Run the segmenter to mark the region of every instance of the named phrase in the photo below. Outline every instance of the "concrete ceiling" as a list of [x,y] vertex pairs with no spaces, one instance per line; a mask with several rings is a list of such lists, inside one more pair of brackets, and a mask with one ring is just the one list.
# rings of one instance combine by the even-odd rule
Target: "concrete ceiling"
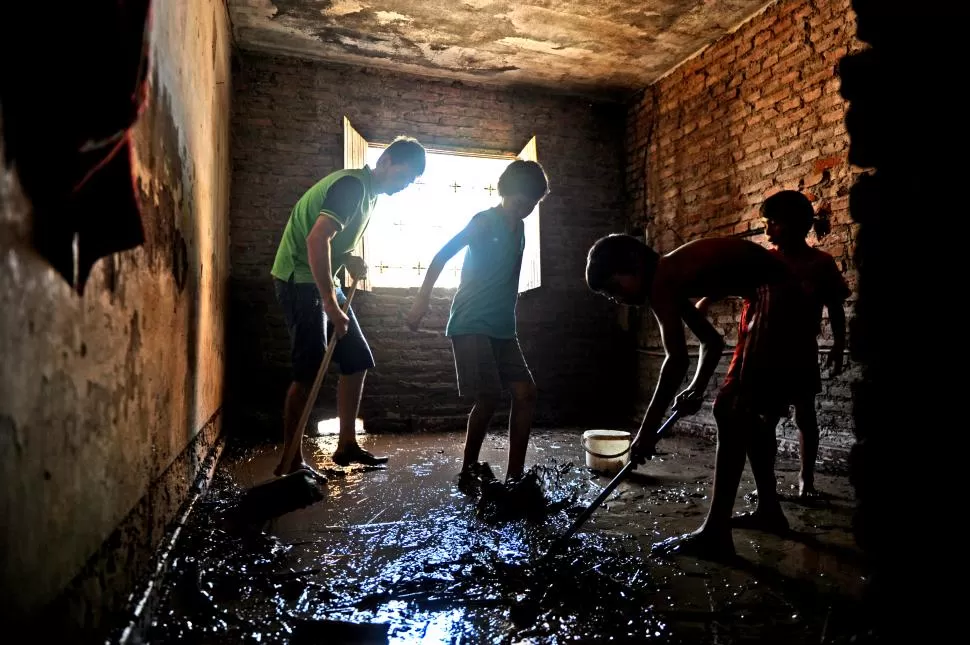
[[533,0],[524,2],[492,0],[229,0],[235,39],[241,48],[334,61],[392,68],[420,74],[506,85],[528,84],[579,94],[624,95],[647,85],[772,2],[764,0]]

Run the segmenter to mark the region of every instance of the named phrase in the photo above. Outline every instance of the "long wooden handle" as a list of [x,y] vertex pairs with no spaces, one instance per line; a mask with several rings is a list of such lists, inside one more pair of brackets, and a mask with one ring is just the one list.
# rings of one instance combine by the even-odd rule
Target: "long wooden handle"
[[[315,379],[299,422],[294,440],[286,447],[281,464],[287,464],[291,463],[303,438],[305,428],[313,408],[320,388],[328,370],[338,340],[332,337],[328,341],[326,352]],[[346,315],[349,310],[353,299],[358,287],[358,281],[355,280],[342,310]]]
[[[556,540],[541,560],[545,561],[559,551],[565,544],[587,520],[628,474],[638,466],[637,461],[631,457],[628,462],[602,491],[597,497],[580,515],[563,535]],[[654,437],[657,441],[666,434],[669,429],[680,417],[680,413],[675,410],[667,419],[656,432]]]

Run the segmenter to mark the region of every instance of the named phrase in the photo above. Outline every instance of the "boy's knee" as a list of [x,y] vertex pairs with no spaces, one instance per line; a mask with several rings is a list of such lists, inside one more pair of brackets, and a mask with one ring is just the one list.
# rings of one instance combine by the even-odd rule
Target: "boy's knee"
[[805,404],[795,406],[795,413],[794,418],[799,431],[803,432],[807,431],[817,433],[817,418],[813,401],[811,405]]
[[749,425],[753,420],[746,415],[733,394],[722,393],[715,400],[713,407],[713,413],[717,427],[717,438],[719,442],[744,442]]
[[520,382],[513,385],[513,398],[516,403],[532,405],[537,401],[537,389],[534,383],[530,382]]
[[736,397],[726,392],[721,392],[716,398],[713,405],[713,415],[717,424],[719,429],[725,427],[733,425],[737,417],[737,412]]
[[481,412],[486,412],[493,411],[497,408],[498,402],[498,395],[494,393],[480,393],[475,397],[474,406]]
[[358,368],[353,371],[345,372],[340,372],[338,379],[339,381],[347,383],[356,383],[365,380],[368,370],[365,368]]

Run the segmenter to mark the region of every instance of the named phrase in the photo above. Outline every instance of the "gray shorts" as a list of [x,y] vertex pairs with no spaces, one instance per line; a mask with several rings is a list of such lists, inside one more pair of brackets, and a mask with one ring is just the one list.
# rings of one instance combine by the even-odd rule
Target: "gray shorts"
[[520,382],[533,383],[533,379],[520,348],[517,339],[500,339],[480,334],[452,336],[452,341],[459,392],[461,398],[477,398],[481,396],[498,396],[504,391],[510,390],[512,383]]

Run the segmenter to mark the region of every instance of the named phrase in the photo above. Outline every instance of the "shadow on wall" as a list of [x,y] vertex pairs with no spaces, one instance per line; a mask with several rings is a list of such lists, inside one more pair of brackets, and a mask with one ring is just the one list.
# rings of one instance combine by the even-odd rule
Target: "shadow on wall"
[[[71,3],[59,9],[57,20],[49,19],[48,8],[39,3],[14,3],[7,9],[3,24],[11,29],[0,28],[0,59],[6,64],[0,77],[0,101],[4,111],[3,130],[7,163],[17,167],[20,184],[33,205],[32,245],[81,295],[94,264],[101,258],[140,246],[144,241],[139,205],[133,183],[129,131],[146,105],[149,67],[148,36],[151,19],[151,0],[134,0],[123,3]],[[24,56],[18,36],[27,25],[45,24],[45,36],[50,39],[49,56]]]
[[[852,5],[858,16],[858,38],[871,47],[840,61],[841,93],[850,104],[845,123],[850,137],[850,163],[876,169],[873,175],[860,177],[851,189],[851,217],[861,225],[854,256],[859,272],[859,295],[850,332],[853,358],[864,367],[854,392],[857,443],[851,453],[851,471],[858,502],[854,530],[870,561],[869,620],[878,636],[918,633],[921,640],[940,643],[945,624],[960,615],[946,584],[937,583],[934,567],[950,567],[948,559],[966,547],[960,545],[949,551],[945,542],[948,532],[941,524],[954,508],[934,509],[946,472],[944,447],[945,437],[931,445],[923,443],[938,429],[945,433],[953,418],[939,418],[950,407],[939,403],[956,400],[946,390],[945,368],[933,364],[948,356],[947,350],[935,347],[925,335],[947,338],[949,329],[939,329],[943,320],[915,302],[936,302],[933,285],[946,278],[943,268],[932,265],[948,255],[942,246],[959,236],[934,235],[933,228],[923,229],[926,213],[935,218],[941,213],[967,213],[952,203],[961,167],[933,150],[937,142],[951,146],[966,118],[964,104],[955,98],[966,70],[954,69],[966,58],[955,53],[967,12],[955,4],[923,12],[876,0],[855,0]],[[928,253],[917,234],[924,234],[933,251]],[[933,548],[932,560],[923,550]]]

